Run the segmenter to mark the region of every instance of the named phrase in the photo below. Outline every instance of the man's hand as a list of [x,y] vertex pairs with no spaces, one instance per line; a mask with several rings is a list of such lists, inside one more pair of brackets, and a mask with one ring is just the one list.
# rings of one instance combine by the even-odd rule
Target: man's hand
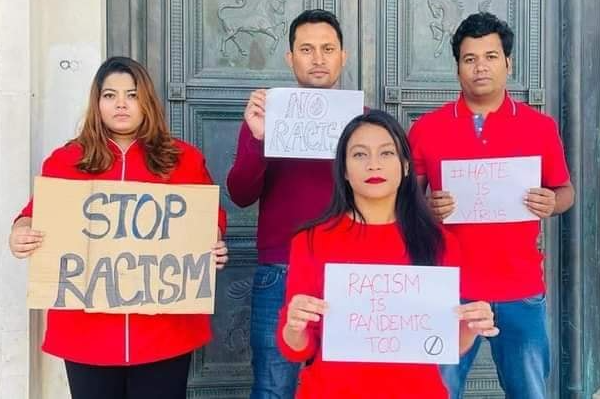
[[429,206],[433,213],[436,218],[441,221],[452,214],[456,208],[456,203],[454,199],[449,192],[445,191],[432,191],[428,198],[428,202]]
[[252,92],[248,101],[244,114],[244,118],[250,129],[255,139],[262,141],[264,140],[265,128],[265,113],[266,93],[266,89],[260,89]]
[[525,198],[524,202],[529,211],[541,218],[546,218],[553,215],[556,205],[556,195],[553,190],[545,188],[533,188],[528,190],[528,193]]

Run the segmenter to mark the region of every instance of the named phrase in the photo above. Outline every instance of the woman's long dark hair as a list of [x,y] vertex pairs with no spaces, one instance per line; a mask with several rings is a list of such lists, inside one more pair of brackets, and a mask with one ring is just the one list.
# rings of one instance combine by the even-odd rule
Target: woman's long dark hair
[[[400,158],[400,164],[402,180],[397,192],[395,207],[396,222],[405,240],[406,245],[412,264],[417,265],[434,265],[439,263],[444,249],[444,241],[441,228],[428,207],[423,193],[417,182],[417,178],[411,163],[410,150],[405,132],[394,117],[385,112],[377,110],[372,110],[365,114],[355,117],[345,128],[339,140],[333,167],[334,189],[331,202],[327,210],[317,219],[307,224],[302,230],[314,231],[315,226],[332,221],[331,227],[339,223],[345,214],[351,213],[354,220],[359,220],[364,223],[365,219],[356,205],[352,189],[346,178],[346,158],[348,142],[355,131],[364,124],[370,124],[382,127],[389,133],[393,140]],[[409,170],[404,170],[407,165]]]

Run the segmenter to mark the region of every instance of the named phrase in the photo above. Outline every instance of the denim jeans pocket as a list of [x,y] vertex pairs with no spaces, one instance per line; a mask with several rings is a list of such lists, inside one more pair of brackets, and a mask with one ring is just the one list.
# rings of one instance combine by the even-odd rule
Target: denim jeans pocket
[[522,302],[528,305],[535,306],[541,305],[545,304],[546,300],[546,295],[544,294],[540,294],[522,299]]
[[264,290],[272,287],[278,283],[282,277],[283,269],[278,268],[274,267],[261,267],[259,266],[256,271],[254,277],[254,289]]

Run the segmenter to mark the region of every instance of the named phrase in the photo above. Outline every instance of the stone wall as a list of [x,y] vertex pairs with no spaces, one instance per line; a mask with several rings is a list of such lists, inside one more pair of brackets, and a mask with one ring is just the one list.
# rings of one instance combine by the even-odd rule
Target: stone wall
[[10,254],[7,243],[12,220],[28,199],[33,176],[39,173],[42,161],[54,147],[61,145],[76,134],[78,124],[85,109],[92,76],[105,55],[105,1],[55,0],[0,0],[0,399],[64,399],[69,397],[62,362],[40,352],[39,347],[45,328],[43,311],[27,311],[25,302],[27,262],[14,259]]

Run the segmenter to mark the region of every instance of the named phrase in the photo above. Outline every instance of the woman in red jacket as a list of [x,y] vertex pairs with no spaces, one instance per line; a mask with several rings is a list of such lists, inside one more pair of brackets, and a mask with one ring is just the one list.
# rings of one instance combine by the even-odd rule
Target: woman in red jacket
[[[286,303],[281,312],[278,342],[284,356],[293,361],[312,363],[302,370],[297,398],[348,398],[446,399],[448,395],[438,371],[438,365],[341,362],[323,361],[320,344],[322,331],[321,318],[327,307],[323,299],[324,263],[404,264],[427,265],[455,265],[459,262],[457,242],[439,226],[429,211],[410,164],[410,155],[406,136],[394,118],[384,112],[373,110],[352,120],[341,135],[334,164],[334,193],[330,207],[322,217],[293,238],[286,290]],[[476,335],[494,336],[499,332],[494,326],[491,306],[483,301],[459,306],[460,328],[460,348],[463,352],[472,344]]]
[[[73,399],[114,399],[185,398],[188,372],[192,352],[209,341],[211,333],[208,315],[163,314],[159,315],[86,313],[81,310],[49,310],[47,316],[47,330],[42,348],[45,352],[65,359],[68,380]],[[83,127],[78,137],[53,152],[43,163],[42,176],[81,180],[95,179],[180,184],[212,184],[203,155],[194,147],[171,136],[149,75],[140,64],[127,57],[113,57],[104,62],[96,73],[91,89],[88,108]],[[43,244],[43,233],[31,229],[32,200],[14,222],[9,241],[11,251],[18,258],[28,257]],[[223,241],[218,241],[212,249],[219,268],[227,261],[227,249]],[[219,212],[219,238],[225,229],[225,213]]]

